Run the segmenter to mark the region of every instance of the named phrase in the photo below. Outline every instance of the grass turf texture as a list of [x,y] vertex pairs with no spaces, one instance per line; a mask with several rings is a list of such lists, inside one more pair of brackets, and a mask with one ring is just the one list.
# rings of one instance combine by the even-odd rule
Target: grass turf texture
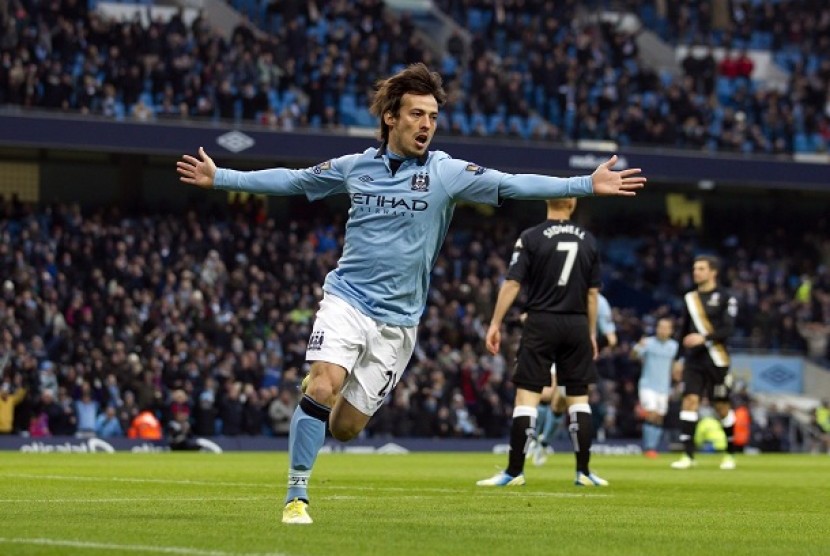
[[685,472],[669,469],[670,455],[653,461],[634,456],[594,456],[594,471],[611,482],[610,488],[574,487],[572,454],[556,454],[542,468],[526,468],[527,486],[507,489],[476,487],[474,483],[505,465],[506,455],[474,454],[414,454],[399,456],[324,454],[319,457],[311,485],[313,526],[286,526],[279,523],[286,480],[286,453],[170,454],[37,454],[3,453],[0,457],[0,554],[176,554],[197,556],[239,554],[321,555],[360,554],[420,555],[528,555],[707,554],[740,555],[830,554],[830,456],[772,455],[739,458],[737,471],[719,471],[716,456],[699,456],[699,467]]

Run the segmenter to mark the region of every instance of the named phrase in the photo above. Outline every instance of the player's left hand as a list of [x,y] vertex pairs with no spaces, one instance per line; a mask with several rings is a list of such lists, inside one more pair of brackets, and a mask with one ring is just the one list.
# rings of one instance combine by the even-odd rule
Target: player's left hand
[[501,339],[500,327],[492,325],[488,329],[486,337],[486,346],[488,350],[491,354],[496,355],[499,351]]
[[593,360],[597,360],[599,355],[599,351],[598,346],[596,335],[592,334],[591,333],[590,339],[591,337],[591,341],[593,353]]
[[613,155],[609,160],[599,165],[593,173],[592,177],[594,194],[600,196],[635,196],[637,190],[642,188],[647,180],[644,176],[638,175],[643,171],[638,168],[632,168],[619,171],[612,170],[618,159],[617,155]]

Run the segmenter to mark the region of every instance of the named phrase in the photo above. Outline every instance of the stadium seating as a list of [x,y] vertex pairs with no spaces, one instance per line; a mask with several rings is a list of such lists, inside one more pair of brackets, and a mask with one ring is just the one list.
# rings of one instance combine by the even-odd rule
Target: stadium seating
[[[641,144],[776,154],[790,152],[827,152],[830,139],[830,117],[825,113],[828,54],[805,50],[794,36],[770,22],[780,17],[799,24],[814,16],[807,1],[790,0],[774,3],[773,17],[765,13],[766,4],[750,2],[749,18],[760,27],[743,37],[738,20],[702,35],[707,25],[697,2],[672,2],[667,14],[659,14],[651,1],[638,2],[640,19],[672,45],[704,39],[717,48],[769,50],[772,63],[791,76],[788,84],[809,94],[772,93],[763,81],[743,81],[716,75],[714,105],[701,96],[691,104],[692,115],[708,129],[702,141],[686,142],[683,127],[687,118],[678,116],[669,93],[673,86],[685,87],[685,81],[663,70],[658,75],[640,61],[633,35],[604,23],[578,17],[572,4],[523,3],[497,10],[492,3],[436,2],[471,35],[469,45],[440,46],[444,53],[434,58],[427,47],[409,41],[416,31],[411,20],[381,11],[380,4],[369,0],[357,3],[317,2],[315,11],[302,2],[271,3],[266,0],[236,0],[234,6],[272,36],[258,39],[247,26],[237,27],[229,41],[207,27],[194,11],[180,14],[170,7],[153,6],[157,19],[136,24],[130,19],[106,22],[103,16],[66,7],[64,17],[81,19],[85,28],[109,27],[117,37],[132,36],[131,42],[114,45],[138,56],[127,63],[138,67],[143,108],[134,111],[136,81],[125,78],[124,58],[109,60],[110,50],[94,35],[95,50],[48,51],[44,45],[74,45],[72,33],[49,42],[11,31],[44,17],[47,6],[22,1],[23,10],[3,14],[3,19],[17,18],[18,25],[2,28],[8,58],[23,52],[42,69],[51,63],[57,72],[53,79],[64,79],[70,90],[49,85],[46,71],[34,72],[34,87],[24,87],[20,71],[0,71],[0,103],[96,113],[114,118],[167,116],[174,110],[179,117],[265,121],[290,129],[305,125],[335,127],[342,125],[373,127],[377,124],[365,110],[374,81],[413,60],[435,58],[449,88],[460,91],[460,104],[452,109],[449,134],[532,137],[534,129],[555,129],[560,140],[604,139]],[[240,95],[245,83],[264,83],[272,116],[244,111]],[[773,129],[762,117],[773,104],[793,114],[796,128]],[[484,109],[475,94],[485,74],[496,77],[495,106]],[[211,77],[218,70],[231,79],[231,110],[225,110]],[[822,40],[821,30],[811,25],[800,40]],[[116,87],[115,99],[103,104],[103,88],[108,83]],[[653,121],[664,121],[669,132],[654,136]],[[508,108],[521,100],[527,109],[504,117]],[[107,13],[135,9],[129,4],[110,4]],[[721,138],[724,123],[736,129],[737,137]],[[315,100],[317,82],[326,66],[321,99]],[[509,79],[519,79],[522,86],[510,93]],[[538,126],[540,117],[556,128]],[[162,93],[169,85],[167,107]],[[146,45],[136,52],[133,44]],[[216,49],[208,60],[204,53]],[[587,118],[598,123],[585,126]],[[809,122],[813,129],[801,129]]]

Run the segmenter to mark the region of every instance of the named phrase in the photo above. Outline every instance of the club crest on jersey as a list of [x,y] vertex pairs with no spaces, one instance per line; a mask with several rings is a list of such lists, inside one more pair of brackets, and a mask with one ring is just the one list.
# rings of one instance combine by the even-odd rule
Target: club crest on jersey
[[331,167],[331,161],[325,161],[325,162],[315,165],[312,169],[313,173],[317,175],[321,174],[324,171],[328,171]]
[[324,331],[321,330],[312,332],[307,345],[307,351],[321,351],[324,341]]
[[480,166],[472,163],[471,163],[466,166],[466,171],[475,173],[474,174],[474,175],[479,176],[486,172],[486,168]]
[[430,181],[428,173],[417,173],[412,176],[411,181],[411,190],[419,192],[429,192],[429,183]]

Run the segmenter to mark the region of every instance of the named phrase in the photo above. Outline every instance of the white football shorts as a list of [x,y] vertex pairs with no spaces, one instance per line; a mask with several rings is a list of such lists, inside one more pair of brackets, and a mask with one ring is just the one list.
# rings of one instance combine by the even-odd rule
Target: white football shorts
[[316,315],[306,354],[307,361],[323,361],[344,367],[348,374],[340,394],[363,414],[371,416],[380,408],[384,400],[401,378],[414,350],[418,326],[407,327],[390,325],[379,322],[364,314],[336,296],[325,294]]
[[644,388],[639,390],[639,396],[640,404],[643,410],[656,413],[663,416],[667,413],[668,407],[668,401],[669,395],[656,391],[656,390]]

